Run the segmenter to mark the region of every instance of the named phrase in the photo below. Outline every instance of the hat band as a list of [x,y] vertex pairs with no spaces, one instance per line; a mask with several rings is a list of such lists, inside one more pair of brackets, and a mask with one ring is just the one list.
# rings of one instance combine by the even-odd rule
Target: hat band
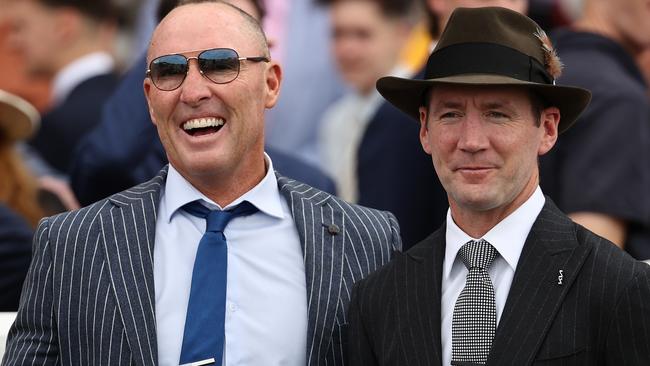
[[554,80],[539,61],[534,58],[509,47],[491,43],[461,43],[442,48],[433,52],[428,60],[424,79],[434,79],[467,74],[496,74],[511,77],[519,80],[545,84],[553,84]]

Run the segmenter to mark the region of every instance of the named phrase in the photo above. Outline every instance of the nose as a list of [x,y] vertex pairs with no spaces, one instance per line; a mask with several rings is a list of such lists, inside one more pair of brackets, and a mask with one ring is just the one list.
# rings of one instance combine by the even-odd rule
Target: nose
[[213,83],[203,76],[198,66],[198,62],[194,59],[189,59],[189,66],[187,74],[181,86],[181,93],[180,100],[188,105],[195,106],[199,104],[203,101],[210,98],[211,92],[207,84]]
[[487,149],[489,145],[489,139],[487,135],[487,131],[479,116],[475,112],[467,115],[466,119],[462,124],[459,130],[458,144],[458,148],[463,151],[470,153],[475,153]]

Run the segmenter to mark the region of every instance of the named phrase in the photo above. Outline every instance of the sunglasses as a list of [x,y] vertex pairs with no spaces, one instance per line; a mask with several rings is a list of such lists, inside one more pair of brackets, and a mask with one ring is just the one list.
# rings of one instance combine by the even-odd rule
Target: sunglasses
[[227,48],[216,48],[202,51],[195,57],[187,57],[181,54],[173,54],[160,56],[152,60],[146,73],[156,88],[163,91],[171,91],[180,87],[187,75],[189,70],[189,63],[191,59],[196,59],[201,74],[211,81],[217,84],[224,84],[229,83],[236,79],[239,74],[241,61],[262,62],[269,62],[268,58],[263,56],[255,57],[240,57],[235,50]]

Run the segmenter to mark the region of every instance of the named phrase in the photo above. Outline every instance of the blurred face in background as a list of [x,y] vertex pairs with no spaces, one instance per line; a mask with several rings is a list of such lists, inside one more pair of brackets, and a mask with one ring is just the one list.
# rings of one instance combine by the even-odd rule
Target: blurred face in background
[[489,7],[494,6],[507,8],[523,14],[526,14],[528,10],[528,0],[427,0],[428,6],[438,18],[440,23],[440,32],[443,30],[453,10],[459,7],[475,8],[480,7]]
[[24,58],[27,71],[33,75],[53,75],[57,70],[55,59],[59,46],[59,40],[61,31],[59,12],[33,0],[10,1],[8,18],[12,26],[10,39],[12,47]]
[[384,15],[376,2],[371,0],[340,0],[333,3],[331,7],[332,39],[332,48],[336,63],[343,79],[359,93],[364,95],[374,91],[375,83],[378,78],[386,75],[395,67],[400,55],[401,48],[404,44],[408,32],[408,28],[405,21]]

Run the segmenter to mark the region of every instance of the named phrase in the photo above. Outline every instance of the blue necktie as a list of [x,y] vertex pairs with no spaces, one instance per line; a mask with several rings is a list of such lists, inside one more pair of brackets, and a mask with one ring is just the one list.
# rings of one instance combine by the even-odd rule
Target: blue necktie
[[231,210],[226,211],[212,210],[195,201],[183,206],[184,210],[192,215],[206,219],[206,231],[200,241],[196,255],[192,276],[191,288],[187,312],[180,358],[180,364],[202,361],[211,358],[215,359],[215,365],[221,365],[223,356],[225,311],[227,275],[227,243],[223,231],[230,220],[238,216],[250,215],[257,212],[257,208],[248,202],[243,202]]

